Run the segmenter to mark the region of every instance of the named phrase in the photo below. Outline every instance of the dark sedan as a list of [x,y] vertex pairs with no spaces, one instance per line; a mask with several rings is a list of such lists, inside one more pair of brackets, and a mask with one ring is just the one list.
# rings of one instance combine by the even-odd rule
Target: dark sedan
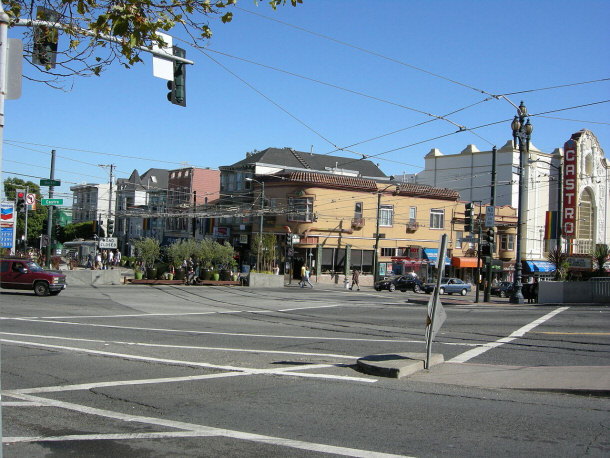
[[511,282],[501,282],[497,285],[491,287],[491,294],[494,295],[504,298],[510,296],[512,292],[513,288],[513,283]]
[[385,278],[376,282],[374,286],[376,291],[385,290],[392,292],[397,289],[403,292],[410,290],[418,294],[423,288],[423,284],[419,278],[413,275],[408,274],[406,275],[398,275]]

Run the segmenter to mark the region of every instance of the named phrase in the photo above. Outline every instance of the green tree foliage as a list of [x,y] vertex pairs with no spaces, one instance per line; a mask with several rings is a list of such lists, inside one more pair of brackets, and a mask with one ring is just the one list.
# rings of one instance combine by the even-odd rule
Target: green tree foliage
[[[178,25],[178,31],[192,46],[201,47],[213,34],[208,22],[219,19],[224,23],[231,22],[237,0],[165,0],[158,2],[151,0],[99,0],[8,0],[3,3],[5,10],[13,22],[19,19],[36,19],[37,7],[44,7],[58,14],[57,23],[62,25],[63,30],[59,35],[57,66],[52,72],[53,78],[77,75],[99,75],[112,61],[118,61],[127,68],[142,61],[140,47],[151,48],[153,44],[165,44],[159,33],[167,33]],[[27,61],[31,61],[33,30],[25,30],[26,36],[25,52]],[[273,9],[289,3],[296,7],[303,0],[270,0],[269,4]],[[113,42],[99,38],[104,35],[115,37]],[[45,29],[43,33],[51,37],[55,29]],[[40,69],[50,74],[49,69]]]
[[261,250],[260,254],[261,266],[261,270],[265,270],[270,271],[276,256],[277,239],[275,235],[271,234],[263,234],[262,239],[262,243],[259,245],[259,234],[255,234],[252,238],[251,247],[252,252],[258,259],[259,253],[259,246]]
[[610,250],[607,244],[597,244],[594,249],[592,255],[594,260],[597,264],[597,268],[596,270],[597,274],[605,274],[604,266],[605,262],[609,259],[610,255]]
[[68,241],[72,241],[76,239],[82,239],[91,240],[94,234],[93,223],[91,220],[86,222],[79,223],[73,224],[69,224],[61,228],[59,232],[56,235],[57,240],[61,243],[64,243]]
[[161,251],[160,244],[158,240],[153,238],[145,238],[135,242],[134,245],[136,253],[136,258],[141,261],[144,261],[147,267],[152,267],[159,257]]
[[234,259],[234,248],[227,242],[221,244],[210,239],[206,238],[207,239],[197,240],[192,239],[182,240],[171,245],[166,249],[166,253],[169,258],[171,263],[177,268],[181,265],[183,260],[187,260],[191,257],[199,262],[203,268],[209,269],[210,268],[230,268],[234,267],[236,263]]
[[[48,212],[46,207],[40,205],[41,194],[39,185],[31,181],[25,181],[19,178],[12,178],[4,179],[4,193],[8,201],[15,202],[16,192],[17,189],[27,190],[31,194],[35,194],[37,202],[36,210],[28,212],[28,247],[39,247],[39,238],[42,232],[43,223],[47,218]],[[17,217],[16,238],[18,241],[24,233],[25,227],[25,213],[16,213]]]

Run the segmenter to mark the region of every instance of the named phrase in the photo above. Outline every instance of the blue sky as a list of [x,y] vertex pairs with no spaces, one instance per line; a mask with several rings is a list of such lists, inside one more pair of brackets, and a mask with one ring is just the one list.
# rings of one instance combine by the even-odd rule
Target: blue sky
[[[531,115],[582,105],[590,106],[532,117],[534,146],[550,153],[583,127],[593,131],[610,158],[610,103],[596,103],[610,99],[610,81],[574,84],[610,78],[610,2],[605,0],[499,1],[307,0],[296,8],[287,5],[274,12],[264,1],[240,0],[231,23],[210,22],[214,34],[205,53],[188,47],[186,57],[196,62],[187,69],[187,108],[168,103],[165,81],[152,76],[152,57],[128,70],[116,64],[98,77],[74,79],[72,90],[65,92],[25,79],[21,99],[6,102],[2,178],[17,176],[34,181],[49,176],[50,150],[57,150],[56,175],[63,183],[55,194],[68,198],[70,184],[108,182],[108,170],[96,164],[115,164],[117,177],[127,177],[135,169],[142,173],[151,167],[174,169],[184,165],[215,168],[241,160],[249,150],[288,146],[297,150],[355,158],[370,157],[388,176],[421,171],[425,155],[434,147],[446,154],[458,153],[471,143],[483,150],[502,145],[511,138],[510,124],[516,108],[497,95],[564,85],[572,86],[508,95],[515,105],[523,99]],[[427,115],[444,115],[464,109],[448,117],[454,124]],[[491,125],[458,134],[456,125],[472,128]],[[26,66],[23,73],[36,77],[36,71]],[[11,29],[8,37],[19,37],[19,30]]]

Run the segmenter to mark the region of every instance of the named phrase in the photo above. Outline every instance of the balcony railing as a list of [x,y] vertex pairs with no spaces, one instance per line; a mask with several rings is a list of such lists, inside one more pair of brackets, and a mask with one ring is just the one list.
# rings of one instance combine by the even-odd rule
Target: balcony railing
[[415,232],[419,227],[419,223],[415,222],[416,221],[412,221],[406,224],[406,232]]
[[352,228],[357,229],[361,229],[365,224],[365,219],[363,218],[353,218],[351,224]]

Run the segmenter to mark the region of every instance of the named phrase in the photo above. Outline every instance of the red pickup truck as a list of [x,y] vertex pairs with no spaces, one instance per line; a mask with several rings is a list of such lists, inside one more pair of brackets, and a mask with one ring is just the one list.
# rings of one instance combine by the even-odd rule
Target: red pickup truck
[[62,290],[66,288],[66,279],[65,275],[45,270],[32,260],[24,258],[12,257],[4,257],[0,259],[0,287],[10,289],[33,290],[35,294],[39,296],[56,295]]

